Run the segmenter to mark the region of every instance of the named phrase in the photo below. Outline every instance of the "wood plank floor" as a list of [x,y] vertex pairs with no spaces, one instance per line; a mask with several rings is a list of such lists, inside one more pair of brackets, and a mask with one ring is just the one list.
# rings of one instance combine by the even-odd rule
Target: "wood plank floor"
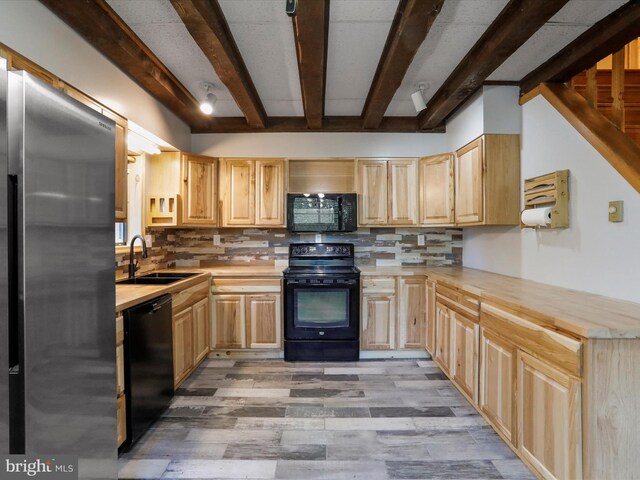
[[120,457],[120,478],[242,479],[357,479],[373,480],[402,479],[534,479],[523,464],[466,401],[431,360],[364,361],[349,363],[285,363],[277,360],[259,361],[209,360],[204,363],[178,391],[169,409],[130,452]]

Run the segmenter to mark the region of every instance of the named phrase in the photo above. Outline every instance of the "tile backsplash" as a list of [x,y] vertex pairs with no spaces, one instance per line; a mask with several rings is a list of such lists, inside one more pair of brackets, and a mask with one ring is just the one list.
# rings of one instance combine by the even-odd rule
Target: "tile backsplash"
[[[288,245],[294,242],[316,242],[316,234],[295,234],[283,229],[215,229],[148,229],[147,234],[152,236],[152,245],[149,251],[149,258],[140,260],[141,272],[159,268],[174,267],[209,267],[225,265],[243,266],[254,265],[287,265]],[[423,265],[434,266],[462,264],[462,230],[453,228],[362,228],[355,232],[339,234],[321,234],[321,240],[325,242],[342,242],[355,244],[356,264],[363,266]],[[118,275],[126,275],[129,254],[117,255]],[[214,245],[214,235],[220,235],[219,245]],[[424,245],[418,245],[420,235],[424,235]]]

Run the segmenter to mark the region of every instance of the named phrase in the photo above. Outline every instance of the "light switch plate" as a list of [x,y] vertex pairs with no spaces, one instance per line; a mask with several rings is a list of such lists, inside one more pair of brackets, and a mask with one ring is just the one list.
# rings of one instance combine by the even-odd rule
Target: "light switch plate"
[[221,243],[220,235],[218,234],[214,234],[213,237],[213,245],[215,246],[219,246]]
[[425,235],[421,234],[417,235],[417,242],[418,246],[424,246],[425,244]]
[[609,222],[623,222],[623,201],[609,201]]

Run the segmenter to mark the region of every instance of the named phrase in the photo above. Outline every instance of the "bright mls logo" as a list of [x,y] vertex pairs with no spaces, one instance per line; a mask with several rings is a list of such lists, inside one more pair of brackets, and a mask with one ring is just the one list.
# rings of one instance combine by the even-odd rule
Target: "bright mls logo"
[[0,468],[0,480],[9,479],[18,479],[45,478],[49,480],[78,480],[77,458],[70,456],[32,456],[10,455],[2,457],[2,464]]

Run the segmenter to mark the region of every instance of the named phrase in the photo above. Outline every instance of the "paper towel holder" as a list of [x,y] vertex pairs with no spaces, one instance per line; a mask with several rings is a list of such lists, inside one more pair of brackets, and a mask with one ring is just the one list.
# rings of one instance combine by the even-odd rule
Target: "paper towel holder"
[[536,227],[525,225],[521,222],[521,228],[567,228],[569,224],[568,212],[569,192],[568,188],[569,170],[559,170],[548,174],[524,180],[524,210],[536,208],[551,207],[551,221],[549,225],[545,227]]

